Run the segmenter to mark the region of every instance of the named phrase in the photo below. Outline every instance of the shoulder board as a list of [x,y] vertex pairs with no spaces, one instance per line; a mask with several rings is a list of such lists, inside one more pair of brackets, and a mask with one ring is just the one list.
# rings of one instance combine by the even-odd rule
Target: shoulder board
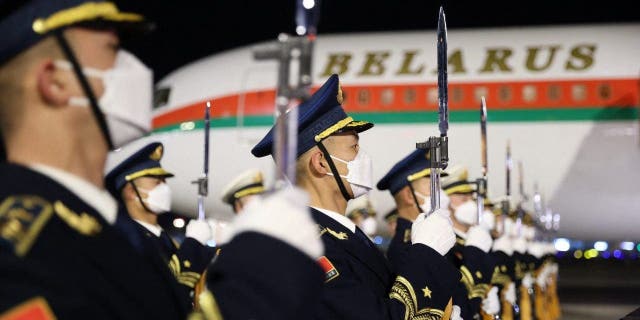
[[52,311],[47,302],[44,298],[40,297],[36,297],[28,300],[19,305],[14,307],[10,309],[4,313],[0,313],[0,319],[5,320],[43,320],[56,319]]
[[98,220],[92,216],[86,213],[77,214],[66,206],[60,201],[56,201],[54,204],[54,210],[58,217],[79,233],[86,236],[92,236],[97,234],[101,232],[102,227]]
[[320,236],[324,235],[326,233],[330,235],[339,240],[347,240],[349,235],[344,232],[337,232],[327,227],[323,227],[319,225],[318,225],[320,232]]
[[14,252],[17,256],[21,257],[27,254],[40,233],[53,214],[53,207],[51,203],[38,196],[32,195],[14,195],[5,198],[0,204],[0,238],[10,244],[13,248]]

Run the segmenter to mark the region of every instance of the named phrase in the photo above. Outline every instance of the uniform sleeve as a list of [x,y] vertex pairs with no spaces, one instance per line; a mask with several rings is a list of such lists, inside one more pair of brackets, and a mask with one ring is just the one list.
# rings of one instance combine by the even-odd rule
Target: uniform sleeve
[[404,265],[406,262],[408,250],[411,245],[411,232],[412,222],[404,218],[398,217],[397,220],[396,231],[390,243],[387,253],[387,257],[392,267],[394,272],[397,273],[399,266]]
[[495,263],[489,254],[473,246],[464,246],[462,249],[462,259],[460,269],[462,277],[462,287],[466,295],[466,300],[462,295],[460,291],[460,286],[458,286],[456,297],[454,299],[454,304],[459,305],[462,310],[462,318],[471,318],[480,312],[482,302],[492,285],[490,285]]
[[226,244],[224,250],[209,267],[207,273],[207,285],[224,319],[300,319],[316,308],[321,298],[323,278],[319,265],[304,253],[277,239],[255,232],[246,232],[236,236],[232,241]]
[[83,296],[68,290],[69,286],[47,272],[20,259],[0,249],[0,319],[109,319],[108,313],[99,306]]
[[441,319],[445,309],[451,297],[453,284],[458,280],[457,272],[444,258],[431,248],[420,244],[408,246],[406,254],[406,264],[401,266],[389,292],[378,296],[358,278],[347,261],[340,259],[341,255],[329,246],[325,256],[331,262],[336,271],[335,276],[326,278],[325,290],[321,308],[316,314],[315,319]]

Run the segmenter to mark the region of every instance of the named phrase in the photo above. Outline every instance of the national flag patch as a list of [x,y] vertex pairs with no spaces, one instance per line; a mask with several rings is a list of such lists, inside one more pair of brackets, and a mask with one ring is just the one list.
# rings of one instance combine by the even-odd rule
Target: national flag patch
[[339,272],[337,270],[334,266],[326,256],[323,256],[318,259],[318,262],[321,267],[325,273],[325,283],[326,283],[334,279],[339,276]]
[[0,315],[0,320],[50,320],[56,319],[48,304],[44,298],[40,297],[36,297],[25,302],[11,309]]

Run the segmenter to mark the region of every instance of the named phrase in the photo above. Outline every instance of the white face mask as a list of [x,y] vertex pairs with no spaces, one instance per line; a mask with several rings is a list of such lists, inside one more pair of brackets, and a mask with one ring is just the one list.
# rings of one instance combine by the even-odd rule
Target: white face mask
[[455,209],[454,213],[454,217],[461,223],[469,225],[473,225],[477,224],[478,217],[477,206],[475,202],[471,200],[467,200]]
[[[423,213],[429,213],[431,210],[431,198],[430,196],[426,196],[418,192],[414,192],[416,196],[423,199],[423,203],[419,206]],[[449,199],[444,190],[440,190],[440,207],[445,209],[448,208],[449,204]]]
[[[98,100],[98,104],[101,111],[105,116],[110,137],[116,149],[131,141],[141,137],[151,130],[151,121],[153,78],[152,71],[148,68],[132,54],[124,50],[118,50],[113,69],[101,70],[88,67],[82,69],[85,76],[102,79],[104,86],[104,93]],[[69,104],[73,106],[86,107],[90,106],[88,98],[84,96],[70,98]],[[72,70],[71,62],[64,60],[55,60],[55,66],[63,69]]]
[[375,218],[370,216],[369,216],[362,221],[360,226],[359,226],[365,234],[369,236],[373,236],[376,233],[377,229],[377,222]]
[[143,191],[147,193],[147,198],[143,200],[147,208],[157,214],[161,214],[170,211],[171,207],[171,190],[167,183],[161,183],[155,187],[151,190],[147,190],[138,188],[139,191]]
[[[346,176],[341,175],[340,177],[345,178],[350,184],[353,194],[353,198],[357,198],[369,192],[373,188],[372,165],[372,160],[364,151],[360,150],[354,159],[349,162],[333,156],[331,158],[347,165],[348,173]],[[333,176],[332,172],[326,174]]]
[[489,210],[485,209],[482,216],[482,221],[481,219],[480,225],[486,229],[484,230],[490,231],[494,229],[495,227],[495,217],[493,213]]

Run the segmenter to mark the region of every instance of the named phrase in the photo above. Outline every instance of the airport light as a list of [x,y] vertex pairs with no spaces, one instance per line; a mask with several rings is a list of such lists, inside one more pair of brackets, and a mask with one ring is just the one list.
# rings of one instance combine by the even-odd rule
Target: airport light
[[598,251],[606,251],[608,248],[608,243],[604,241],[598,241],[594,243],[594,249]]
[[185,225],[185,220],[181,218],[177,218],[173,220],[173,223],[174,227],[179,228],[183,228]]
[[313,8],[315,5],[315,0],[303,0],[303,7],[308,10]]
[[565,252],[569,250],[571,246],[569,240],[565,238],[557,238],[556,240],[555,238],[554,245],[556,250],[561,252]]
[[574,257],[577,259],[581,259],[583,256],[583,252],[580,250],[576,250],[574,253]]
[[602,252],[601,256],[603,257],[601,258],[608,259],[609,259],[611,255],[612,254],[608,251],[603,251],[605,252]]
[[585,250],[584,256],[586,259],[590,259],[595,258],[598,256],[598,250],[594,249],[590,249],[586,251]]
[[629,251],[634,249],[635,246],[633,242],[627,241],[623,241],[625,242],[621,242],[620,247],[621,249]]
[[615,250],[613,254],[616,259],[621,259],[623,258],[623,254],[622,251],[618,250]]

